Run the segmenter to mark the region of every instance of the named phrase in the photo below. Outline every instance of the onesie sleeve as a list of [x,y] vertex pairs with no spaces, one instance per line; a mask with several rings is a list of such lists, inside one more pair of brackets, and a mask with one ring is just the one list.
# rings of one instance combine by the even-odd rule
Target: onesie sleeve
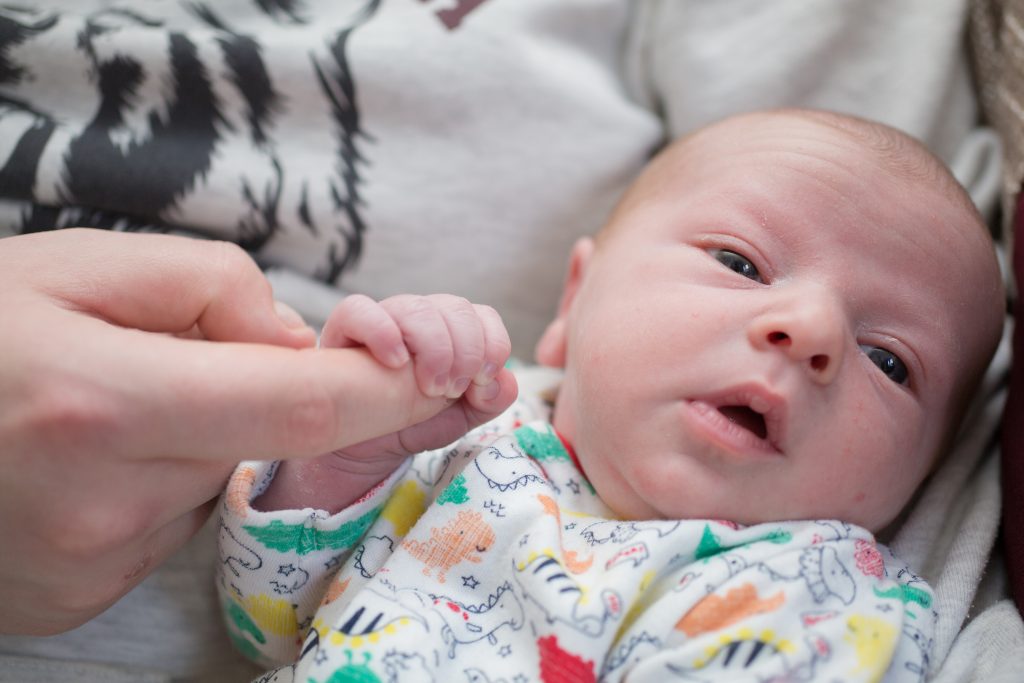
[[235,470],[220,501],[219,556],[217,583],[220,605],[232,643],[246,656],[264,666],[270,667],[293,661],[296,657],[304,634],[329,585],[331,578],[381,512],[391,492],[410,466],[408,459],[405,464],[349,507],[333,515],[312,508],[266,512],[254,510],[249,503],[262,493],[273,479],[278,463],[262,462],[243,462]]
[[[633,682],[674,680],[755,682],[767,680],[846,681],[851,683],[920,682],[927,677],[935,619],[931,589],[865,533],[865,537],[816,544],[765,557],[758,549],[734,548],[698,563],[680,580],[698,593],[682,610],[673,595],[678,586],[655,601],[646,614],[647,631],[634,629],[626,644],[642,642],[644,637],[661,641],[657,652],[638,657],[618,675],[607,679]],[[717,566],[728,579],[711,584],[704,583],[701,578]]]
[[400,541],[428,507],[433,495],[443,492],[438,486],[450,459],[480,442],[522,423],[544,410],[541,402],[518,400],[498,418],[477,428],[449,447],[418,453],[355,503],[334,515],[312,508],[266,512],[254,510],[250,503],[265,491],[276,473],[277,462],[243,462],[235,469],[220,501],[219,552],[217,583],[220,605],[231,641],[245,655],[268,669],[296,661],[320,605],[334,602],[339,582],[333,580],[342,568],[365,565],[367,547],[372,547],[372,561],[382,566],[390,557],[394,545],[371,542],[384,527],[392,540]]

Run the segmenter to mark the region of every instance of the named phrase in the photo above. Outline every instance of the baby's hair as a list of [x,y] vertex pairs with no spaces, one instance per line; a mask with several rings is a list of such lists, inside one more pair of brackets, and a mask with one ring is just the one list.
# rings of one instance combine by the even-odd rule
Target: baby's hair
[[963,209],[977,228],[989,234],[982,217],[970,196],[944,163],[921,142],[912,136],[889,125],[851,115],[825,110],[787,108],[739,114],[708,125],[678,138],[656,154],[641,176],[621,198],[605,228],[597,234],[598,243],[604,240],[609,226],[616,224],[615,216],[649,197],[644,181],[649,182],[668,167],[685,160],[690,145],[705,135],[719,131],[723,126],[742,125],[745,120],[752,122],[768,120],[772,118],[797,119],[810,122],[839,133],[849,140],[873,153],[881,164],[896,176],[910,181],[936,185],[940,191]]
[[827,126],[845,135],[851,140],[874,152],[879,160],[896,175],[909,180],[937,184],[944,194],[952,198],[974,217],[981,228],[987,232],[984,221],[972,199],[944,162],[916,138],[887,124],[826,110],[798,109],[781,109],[767,113],[802,118]]

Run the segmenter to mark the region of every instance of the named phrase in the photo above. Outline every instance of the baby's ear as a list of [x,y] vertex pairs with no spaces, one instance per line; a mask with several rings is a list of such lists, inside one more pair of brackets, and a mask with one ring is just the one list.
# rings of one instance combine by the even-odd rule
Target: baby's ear
[[568,340],[568,315],[574,301],[585,272],[595,248],[593,238],[585,237],[576,241],[570,254],[569,265],[556,317],[550,322],[538,343],[535,352],[537,362],[543,365],[560,368],[565,366]]

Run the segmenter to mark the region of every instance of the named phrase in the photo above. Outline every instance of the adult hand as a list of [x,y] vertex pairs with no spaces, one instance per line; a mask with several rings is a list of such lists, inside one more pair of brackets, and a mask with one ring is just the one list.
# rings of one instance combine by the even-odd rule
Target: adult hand
[[81,624],[111,605],[189,538],[206,519],[229,472],[238,460],[309,456],[364,441],[428,419],[450,404],[444,397],[429,398],[416,391],[412,368],[388,369],[357,349],[316,350],[314,333],[293,313],[278,314],[268,283],[250,259],[234,245],[158,235],[129,235],[91,230],[68,230],[0,239],[0,445],[0,632],[52,634]]

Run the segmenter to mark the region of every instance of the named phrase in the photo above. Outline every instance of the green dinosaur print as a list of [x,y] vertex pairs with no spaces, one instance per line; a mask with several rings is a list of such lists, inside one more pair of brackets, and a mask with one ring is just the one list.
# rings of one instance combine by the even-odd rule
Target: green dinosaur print
[[235,649],[249,659],[255,661],[260,661],[263,655],[253,643],[240,634],[229,632],[229,637]]
[[[258,643],[265,644],[266,640],[264,635],[244,610],[244,609],[232,600],[226,600],[224,607],[224,611],[231,623],[241,632],[250,634]],[[239,637],[238,640],[248,643],[244,638]]]
[[[528,455],[540,463],[556,460],[573,460],[550,424],[546,425],[543,433],[529,426],[519,427],[514,433],[521,449]],[[585,476],[581,479],[591,495],[596,495],[596,490]]]
[[[348,658],[348,663],[335,671],[324,683],[382,683],[381,679],[369,668],[369,662],[372,656],[367,652],[363,652],[364,660],[363,664],[354,664],[352,661],[352,652],[347,650],[345,652]],[[318,683],[315,679],[309,678],[307,683]]]
[[706,524],[695,552],[695,560],[707,559],[726,551],[751,545],[755,543],[765,541],[776,544],[782,544],[790,542],[792,538],[791,532],[777,529],[745,542],[734,545],[722,545],[720,540],[711,530],[710,524]]
[[755,539],[746,545],[756,542],[765,541],[779,545],[787,543],[792,540],[792,532],[781,530],[774,530],[761,537]]
[[571,458],[558,437],[549,425],[543,434],[528,426],[518,428],[514,433],[520,446],[524,452],[539,462],[554,460],[570,460]]
[[695,560],[706,559],[725,551],[729,548],[720,544],[719,538],[713,534],[709,525],[706,524],[703,530],[702,535],[695,552]]
[[435,501],[440,505],[447,503],[462,504],[469,501],[468,491],[466,485],[466,480],[463,474],[460,473],[453,478],[451,482],[441,493]]
[[247,526],[243,527],[253,538],[267,548],[281,552],[296,552],[300,555],[323,549],[338,550],[352,547],[379,515],[383,507],[377,507],[357,519],[342,524],[337,530],[325,531],[309,527],[305,524],[285,524],[278,519],[265,526]]
[[899,599],[904,605],[912,602],[917,604],[926,609],[931,607],[932,603],[932,597],[930,593],[921,589],[911,586],[899,585],[885,591],[881,591],[877,588],[872,588],[876,597],[890,599]]

